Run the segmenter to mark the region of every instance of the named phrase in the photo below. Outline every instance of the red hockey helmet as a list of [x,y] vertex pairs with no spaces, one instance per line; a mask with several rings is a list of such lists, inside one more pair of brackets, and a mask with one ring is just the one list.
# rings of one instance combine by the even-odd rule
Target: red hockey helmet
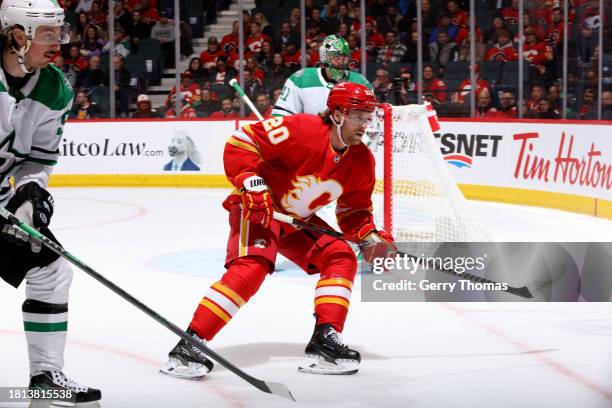
[[331,91],[327,100],[327,106],[331,114],[335,109],[347,114],[348,110],[354,109],[372,112],[379,105],[374,94],[369,88],[361,84],[346,82],[340,82]]

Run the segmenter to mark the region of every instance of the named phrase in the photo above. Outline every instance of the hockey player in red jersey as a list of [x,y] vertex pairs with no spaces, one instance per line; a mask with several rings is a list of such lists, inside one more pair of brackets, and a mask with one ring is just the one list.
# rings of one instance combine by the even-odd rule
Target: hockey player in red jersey
[[[328,110],[322,115],[299,114],[269,119],[242,127],[228,139],[224,154],[225,173],[235,189],[222,204],[229,212],[230,233],[225,264],[227,271],[209,290],[196,309],[188,331],[204,341],[210,341],[257,291],[267,275],[273,272],[277,253],[281,253],[308,273],[321,275],[315,289],[314,312],[316,321],[313,335],[306,348],[306,357],[299,371],[321,374],[354,374],[359,370],[360,354],[344,345],[340,337],[347,316],[357,264],[355,254],[347,243],[343,240],[282,224],[272,218],[275,210],[309,222],[327,226],[315,213],[331,201],[338,200],[336,214],[340,228],[344,233],[360,242],[366,260],[385,255],[396,247],[389,232],[376,228],[373,219],[371,197],[375,181],[374,156],[361,141],[377,103],[374,94],[364,85],[344,82],[333,88],[327,99]],[[183,378],[202,378],[214,365],[202,353],[181,340],[169,354],[169,361],[161,372]],[[383,241],[384,245],[371,245]]]

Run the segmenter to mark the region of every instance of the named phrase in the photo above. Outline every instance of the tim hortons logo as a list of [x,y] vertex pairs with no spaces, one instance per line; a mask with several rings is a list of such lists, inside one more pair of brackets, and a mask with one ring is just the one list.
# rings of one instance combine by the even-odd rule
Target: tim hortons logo
[[445,161],[459,168],[465,167],[472,168],[473,157],[497,157],[499,144],[502,139],[502,135],[489,135],[481,134],[475,135],[444,133],[446,134],[434,133],[434,135],[439,141],[441,145],[440,149],[443,155]]
[[313,175],[297,177],[293,184],[294,188],[287,192],[281,200],[281,204],[288,213],[301,218],[305,218],[315,213],[315,212],[329,203],[334,201],[342,194],[343,190],[342,186],[336,180],[321,180]]
[[566,184],[610,190],[612,186],[612,163],[607,163],[603,160],[602,151],[597,149],[596,145],[592,142],[588,152],[580,158],[574,151],[574,135],[567,136],[565,132],[562,133],[557,154],[553,160],[538,156],[534,153],[535,141],[541,136],[537,132],[512,135],[514,140],[519,141],[521,145],[514,172],[515,179],[536,180],[547,182],[558,182]]

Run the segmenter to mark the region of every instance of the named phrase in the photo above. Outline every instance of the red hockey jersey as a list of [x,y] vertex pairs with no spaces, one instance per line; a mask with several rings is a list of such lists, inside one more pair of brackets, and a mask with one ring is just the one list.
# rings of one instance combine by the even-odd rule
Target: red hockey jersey
[[[336,213],[341,230],[346,233],[355,236],[360,228],[368,222],[373,222],[371,197],[375,181],[374,156],[364,144],[350,146],[342,153],[335,152],[330,145],[330,126],[316,115],[297,114],[283,117],[274,117],[255,124],[247,125],[236,131],[229,139],[225,147],[224,162],[226,176],[237,189],[244,187],[236,184],[236,177],[248,173],[257,174],[265,180],[271,193],[276,210],[301,219],[307,219],[330,202],[337,200]],[[225,202],[224,206],[240,203],[241,199],[234,191]]]

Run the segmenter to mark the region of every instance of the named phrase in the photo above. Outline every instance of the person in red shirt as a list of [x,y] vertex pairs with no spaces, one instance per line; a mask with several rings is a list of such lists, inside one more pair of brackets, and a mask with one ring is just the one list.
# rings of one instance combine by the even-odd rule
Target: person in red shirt
[[219,46],[218,39],[212,35],[208,40],[208,45],[207,49],[201,52],[200,57],[204,68],[209,69],[215,66],[218,57],[226,54],[222,51]]
[[[264,118],[264,119],[272,117],[272,107],[269,96],[265,93],[262,92],[257,95],[255,99],[255,105],[258,111]],[[258,118],[255,112],[251,112],[247,119],[257,120]]]
[[449,0],[447,4],[447,9],[451,16],[452,23],[457,26],[469,26],[469,14],[465,11],[461,10],[457,0]]
[[238,118],[240,117],[239,112],[236,112],[233,108],[233,102],[231,98],[223,98],[221,102],[221,111],[214,112],[208,117],[212,118],[223,119]]
[[531,64],[535,66],[543,66],[549,63],[553,58],[552,48],[544,42],[539,42],[537,38],[536,31],[531,27],[525,30],[525,42],[523,45],[523,57]]
[[515,104],[515,97],[513,93],[509,91],[505,91],[501,93],[499,98],[500,104],[500,109],[497,110],[496,117],[499,118],[518,118],[518,110]]
[[229,44],[233,44],[234,49],[238,46],[239,42],[239,21],[234,21],[232,27],[232,32],[223,36],[220,46],[221,49],[225,49],[228,43]]
[[[273,118],[241,127],[228,139],[223,156],[226,176],[235,188],[223,204],[229,212],[230,233],[225,266],[227,270],[220,280],[215,282],[197,307],[189,326],[189,333],[203,341],[210,341],[250,299],[258,290],[267,275],[273,272],[277,254],[281,253],[309,274],[319,274],[320,278],[316,286],[314,303],[315,323],[314,333],[305,350],[307,358],[298,370],[318,374],[354,374],[359,370],[360,354],[342,343],[340,337],[349,309],[351,292],[358,264],[353,250],[344,240],[282,223],[273,218],[273,211],[330,228],[315,212],[337,199],[337,221],[342,232],[361,245],[364,258],[369,261],[393,254],[396,250],[392,235],[376,227],[372,212],[372,195],[376,181],[374,157],[362,140],[377,104],[374,94],[364,85],[352,83],[340,83],[331,90],[327,100],[327,111],[321,115],[299,114]],[[213,368],[213,363],[182,339],[169,354],[169,360],[162,372],[182,378],[202,378]]]
[[[458,87],[457,92],[453,94],[452,98],[453,102],[463,103],[465,102],[465,98],[469,98],[471,87],[471,83],[470,78],[466,78],[468,79],[463,80]],[[480,93],[485,89],[490,90],[491,86],[488,81],[480,78],[480,68],[478,64],[476,64],[475,74],[476,74],[477,87],[475,92],[476,98],[479,98]]]
[[[191,105],[193,101],[191,98],[192,96],[190,92],[182,92],[181,110],[180,119],[192,118],[196,118],[197,116],[195,109],[193,109]],[[165,118],[177,118],[176,109],[175,111],[175,106],[172,100],[170,101],[169,109],[166,111]]]
[[[199,84],[193,81],[193,77],[191,72],[187,71],[181,74],[181,78],[180,93],[189,92],[190,98],[194,101],[200,101],[201,97],[201,88]],[[168,100],[173,100],[176,92],[176,87],[174,86],[168,95],[167,102],[168,104]]]
[[477,101],[476,118],[488,118],[497,117],[498,111],[492,104],[489,88],[484,88],[477,94]]
[[366,35],[366,48],[368,55],[368,60],[375,60],[378,54],[378,50],[384,46],[385,46],[385,37],[379,33],[375,29],[375,21],[371,17],[367,17],[365,25]]
[[[435,78],[434,70],[431,65],[425,65],[423,68],[423,94],[425,98],[428,102],[438,104],[446,101],[447,97],[446,92],[448,89],[446,85],[442,80]],[[415,92],[419,91],[418,90],[418,84],[415,88]]]
[[262,33],[261,29],[261,25],[257,22],[251,22],[251,33],[246,41],[246,46],[253,54],[257,55],[261,51],[262,47],[264,41],[272,41],[272,38],[267,35]]
[[[561,8],[557,7],[558,8],[553,9],[552,16],[552,21],[547,30],[546,39],[551,45],[558,46],[561,44],[563,37],[564,30],[563,13]],[[570,30],[567,32],[571,32],[571,23],[567,22],[570,24]]]
[[538,112],[539,108],[540,101],[544,98],[545,94],[545,89],[542,85],[534,84],[531,89],[530,99],[528,99],[525,103],[528,114]]
[[496,43],[490,48],[486,51],[484,59],[487,61],[492,61],[503,62],[514,61],[518,60],[518,52],[514,47],[512,43],[510,33],[506,30],[500,30],[498,34],[498,38]]
[[509,26],[518,24],[519,12],[519,0],[511,0],[511,6],[502,9],[501,14],[503,16],[505,23]]
[[290,39],[286,44],[286,49],[282,53],[285,62],[288,67],[295,66],[300,66],[301,62],[301,52],[299,49],[299,44],[294,39]]

